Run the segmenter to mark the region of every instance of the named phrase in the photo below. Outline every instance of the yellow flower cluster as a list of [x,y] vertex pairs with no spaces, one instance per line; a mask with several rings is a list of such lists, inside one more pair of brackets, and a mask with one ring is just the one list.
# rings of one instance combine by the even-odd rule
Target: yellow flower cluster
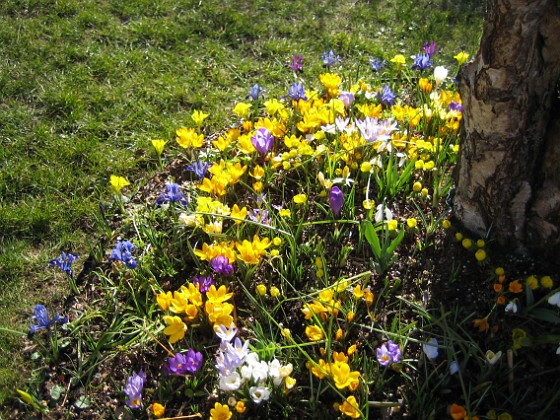
[[191,283],[189,283],[180,287],[180,289],[173,292],[159,293],[156,298],[160,308],[169,314],[163,316],[166,327],[163,331],[168,337],[169,342],[173,344],[183,338],[188,328],[186,324],[191,324],[200,317],[202,307],[209,323],[214,326],[219,325],[230,325],[233,321],[232,315],[234,306],[227,302],[234,294],[228,293],[225,284],[217,288],[213,284],[205,294],[205,300],[198,286]]

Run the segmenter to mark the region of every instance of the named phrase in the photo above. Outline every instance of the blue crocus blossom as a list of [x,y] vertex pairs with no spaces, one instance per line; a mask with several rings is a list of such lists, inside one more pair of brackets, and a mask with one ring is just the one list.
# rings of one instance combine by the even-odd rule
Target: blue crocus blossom
[[119,241],[116,245],[112,250],[110,256],[110,260],[117,261],[122,261],[128,268],[133,269],[137,266],[137,262],[132,255],[132,250],[136,248],[130,241],[126,240],[122,241]]
[[372,68],[372,69],[374,72],[378,72],[384,67],[387,65],[387,61],[386,60],[382,60],[382,62],[379,58],[375,57],[369,60],[369,63]]
[[67,254],[63,251],[60,256],[55,259],[51,260],[48,264],[51,266],[56,266],[62,269],[66,273],[69,278],[73,278],[72,264],[79,256],[69,253]]
[[433,61],[428,53],[424,54],[421,54],[423,53],[417,55],[412,66],[413,71],[414,70],[419,70],[421,71],[432,67],[433,63]]
[[258,84],[254,84],[250,89],[247,98],[249,98],[253,100],[257,100],[260,96],[264,95],[265,91],[265,89],[261,88]]
[[187,206],[188,202],[183,193],[180,189],[179,185],[175,183],[166,183],[166,191],[162,192],[160,197],[156,200],[155,204],[158,205],[169,202],[177,202]]
[[142,392],[144,384],[146,380],[146,376],[142,370],[137,373],[133,372],[132,376],[127,378],[126,383],[124,390],[125,395],[128,397],[126,404],[129,408],[136,409],[142,407]]
[[33,319],[36,324],[31,324],[29,334],[28,332],[28,337],[32,337],[36,332],[42,329],[49,329],[55,322],[59,322],[62,324],[67,323],[68,321],[67,317],[61,317],[57,311],[53,318],[49,319],[48,311],[45,306],[41,304],[36,304],[34,310],[34,314]]
[[199,180],[202,180],[205,176],[207,172],[210,167],[210,163],[201,161],[198,161],[191,164],[186,167],[187,170],[195,173]]
[[385,85],[379,92],[378,90],[377,96],[378,100],[383,104],[388,106],[392,106],[394,103],[396,99],[396,95],[394,93],[388,85]]
[[330,67],[340,61],[340,56],[335,54],[333,50],[328,51],[330,52],[325,52],[322,54],[323,66],[327,68]]
[[299,83],[295,82],[289,89],[288,91],[288,95],[292,100],[297,101],[301,99],[305,101],[307,100],[306,96],[305,95],[305,89],[303,83]]

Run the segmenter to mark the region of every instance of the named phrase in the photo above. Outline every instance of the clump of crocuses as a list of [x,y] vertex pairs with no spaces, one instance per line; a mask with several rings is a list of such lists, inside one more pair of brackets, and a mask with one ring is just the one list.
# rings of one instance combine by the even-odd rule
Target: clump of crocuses
[[391,340],[388,340],[387,343],[382,344],[377,350],[377,359],[379,363],[383,366],[387,366],[392,363],[396,363],[400,362],[401,358],[401,352],[400,347]]
[[173,374],[178,375],[183,375],[187,373],[193,374],[197,372],[202,365],[203,361],[203,357],[201,353],[196,351],[192,349],[189,349],[186,354],[178,353],[173,357],[168,360],[168,371]]

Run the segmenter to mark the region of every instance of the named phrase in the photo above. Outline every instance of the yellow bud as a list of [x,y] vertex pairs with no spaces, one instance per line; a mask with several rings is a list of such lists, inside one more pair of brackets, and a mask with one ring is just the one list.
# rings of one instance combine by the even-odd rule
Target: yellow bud
[[262,284],[260,284],[256,286],[256,290],[259,295],[261,296],[265,296],[267,292],[267,288],[266,285]]
[[276,298],[280,295],[280,291],[277,287],[273,286],[270,289],[270,293],[273,298]]

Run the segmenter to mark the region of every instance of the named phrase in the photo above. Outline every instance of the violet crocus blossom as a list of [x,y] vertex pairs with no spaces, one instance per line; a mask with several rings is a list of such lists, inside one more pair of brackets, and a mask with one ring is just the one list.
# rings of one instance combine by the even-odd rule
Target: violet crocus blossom
[[346,108],[347,108],[354,102],[355,96],[353,92],[345,91],[341,91],[339,95],[339,99],[343,102]]
[[294,84],[290,87],[288,91],[288,95],[292,100],[297,101],[301,99],[305,101],[307,100],[307,98],[305,94],[305,89],[303,83],[300,83],[294,82]]
[[57,322],[64,324],[68,322],[67,317],[61,317],[57,311],[53,318],[49,319],[48,311],[45,306],[41,304],[37,304],[34,308],[34,312],[33,321],[37,324],[31,324],[30,329],[28,333],[28,337],[31,338],[38,330],[45,329],[49,330],[51,326]]
[[436,47],[436,43],[433,40],[428,43],[429,42],[425,42],[423,48],[424,52],[431,57],[432,57],[441,50]]
[[371,67],[374,72],[378,72],[384,67],[387,65],[387,61],[386,60],[382,60],[382,62],[379,58],[375,57],[369,60],[369,63]]
[[187,351],[186,358],[186,368],[185,366],[186,371],[192,374],[196,373],[201,367],[203,362],[203,358],[202,353],[198,352],[191,348]]
[[168,371],[176,375],[184,375],[187,371],[187,357],[181,353],[177,353],[175,356],[168,359]]
[[215,284],[214,279],[212,275],[208,275],[210,276],[195,276],[193,280],[194,284],[199,286],[199,290],[201,293],[205,293],[209,290],[211,285]]
[[343,193],[338,186],[333,186],[330,190],[329,197],[329,201],[331,209],[336,217],[339,215],[342,209],[344,202],[344,198]]
[[291,64],[288,64],[288,66],[292,71],[297,72],[303,72],[303,56],[301,55],[292,55],[291,58]]
[[222,255],[217,256],[211,259],[210,264],[216,273],[225,275],[226,276],[230,276],[233,272],[233,266],[229,263],[229,259]]
[[146,380],[146,376],[141,369],[138,373],[134,372],[131,376],[127,378],[125,387],[124,392],[127,397],[126,405],[130,408],[135,409],[142,407],[142,392],[144,384]]
[[396,95],[394,93],[388,85],[387,85],[377,92],[377,97],[381,104],[387,105],[388,106],[392,106],[394,103],[396,99]]
[[51,260],[48,264],[51,266],[56,266],[62,269],[66,273],[69,278],[73,278],[72,264],[79,256],[69,253],[67,254],[63,251],[60,256],[55,259]]
[[323,66],[327,68],[328,68],[340,61],[340,56],[335,54],[333,50],[328,51],[330,52],[325,52],[322,54]]
[[185,169],[192,172],[199,178],[197,179],[202,180],[205,176],[207,172],[211,165],[210,163],[201,161],[197,161],[185,167],[187,168]]
[[392,363],[398,363],[401,359],[401,351],[398,345],[392,342],[392,340],[388,340],[388,342],[380,347],[376,350],[377,355],[377,359],[382,366],[387,366]]
[[264,89],[257,84],[254,84],[250,89],[247,98],[249,98],[253,100],[255,100],[259,99],[259,97],[264,95],[265,91],[265,89]]
[[137,266],[137,262],[132,255],[132,251],[136,248],[130,241],[126,240],[122,241],[119,241],[116,245],[112,250],[110,256],[110,260],[115,261],[122,261],[128,268],[133,269]]
[[417,55],[412,66],[412,70],[419,70],[421,71],[432,67],[433,63],[433,61],[428,53],[422,54],[422,53]]
[[184,205],[188,205],[188,201],[185,197],[178,184],[174,183],[168,183],[164,186],[166,187],[166,191],[162,192],[160,196],[154,204],[159,205],[170,202],[179,203]]
[[271,148],[273,144],[274,138],[268,129],[262,127],[257,130],[255,134],[251,139],[252,144],[261,156],[262,160],[264,158]]
[[448,106],[447,110],[450,111],[455,111],[462,112],[462,110],[463,108],[461,103],[456,101],[451,101]]

